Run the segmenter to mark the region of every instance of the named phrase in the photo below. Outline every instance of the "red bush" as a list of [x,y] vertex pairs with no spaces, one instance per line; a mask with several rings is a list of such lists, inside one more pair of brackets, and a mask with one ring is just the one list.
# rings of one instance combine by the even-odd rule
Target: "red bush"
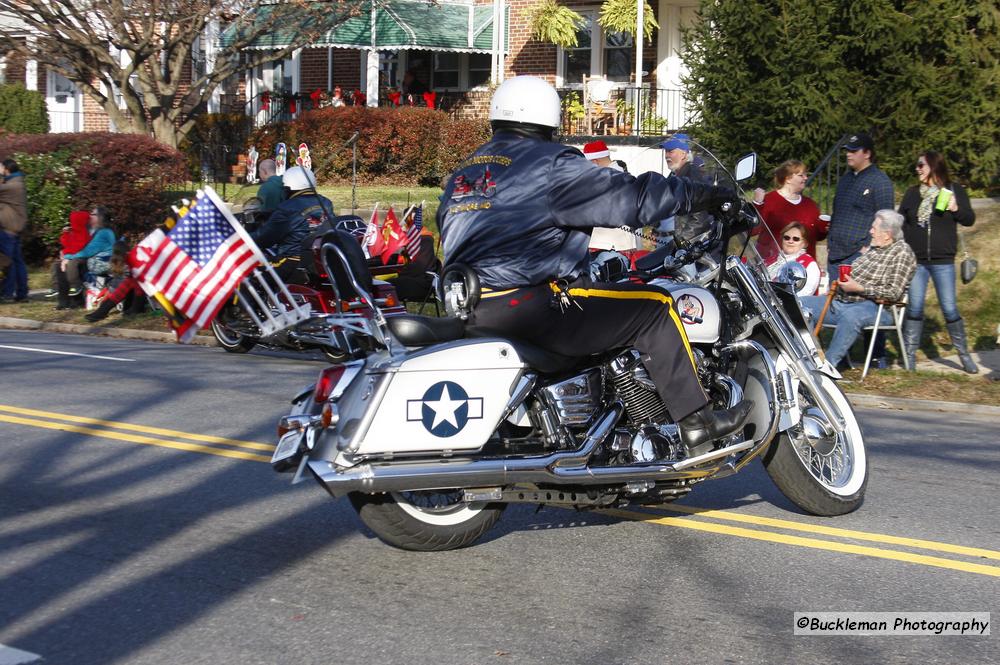
[[112,133],[67,133],[39,135],[0,135],[0,156],[6,157],[18,154],[37,155],[55,153],[63,155],[67,166],[75,171],[69,197],[73,209],[84,209],[97,205],[106,206],[112,216],[116,233],[138,235],[147,232],[163,219],[166,210],[163,192],[169,186],[187,181],[183,155],[174,149],[143,135]]
[[487,121],[454,120],[442,111],[415,107],[387,108],[343,107],[307,111],[294,121],[272,125],[258,130],[251,139],[262,156],[272,157],[277,142],[286,142],[292,165],[299,143],[305,142],[309,145],[314,169],[320,182],[348,178],[351,174],[351,149],[343,146],[355,131],[361,132],[357,146],[359,176],[368,179],[390,178],[400,184],[436,184],[488,137]]

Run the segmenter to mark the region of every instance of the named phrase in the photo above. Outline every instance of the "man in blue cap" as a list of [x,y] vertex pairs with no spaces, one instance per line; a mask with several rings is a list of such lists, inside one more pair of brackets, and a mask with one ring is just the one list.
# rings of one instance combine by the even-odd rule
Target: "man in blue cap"
[[[692,156],[688,135],[683,133],[677,133],[659,145],[665,152],[668,169],[675,175],[699,182],[707,182],[698,160]],[[674,216],[672,226],[669,219],[662,222],[656,229],[656,235],[662,238],[670,233],[671,229],[680,238],[684,240],[689,240],[702,234],[711,229],[712,223],[712,216],[705,212],[699,212],[691,214]]]

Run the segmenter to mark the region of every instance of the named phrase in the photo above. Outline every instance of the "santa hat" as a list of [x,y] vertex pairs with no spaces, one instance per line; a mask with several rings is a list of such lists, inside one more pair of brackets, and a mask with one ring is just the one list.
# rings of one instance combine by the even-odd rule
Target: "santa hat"
[[603,140],[596,140],[585,144],[583,150],[584,156],[589,160],[594,160],[606,157],[610,157],[610,152],[608,147]]

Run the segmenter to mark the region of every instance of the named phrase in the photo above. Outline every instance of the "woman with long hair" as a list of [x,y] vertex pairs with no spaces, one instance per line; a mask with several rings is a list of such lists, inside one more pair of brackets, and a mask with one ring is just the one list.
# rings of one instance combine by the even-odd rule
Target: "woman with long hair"
[[920,345],[924,319],[924,304],[929,279],[933,281],[947,329],[965,372],[977,374],[978,368],[969,353],[964,322],[957,308],[955,260],[957,249],[957,225],[972,226],[976,220],[967,193],[958,183],[952,182],[945,159],[939,152],[925,151],[916,159],[915,170],[920,183],[909,188],[904,194],[898,212],[904,216],[904,237],[915,253],[917,261],[916,272],[909,286],[904,335],[910,368],[914,368],[915,354]]

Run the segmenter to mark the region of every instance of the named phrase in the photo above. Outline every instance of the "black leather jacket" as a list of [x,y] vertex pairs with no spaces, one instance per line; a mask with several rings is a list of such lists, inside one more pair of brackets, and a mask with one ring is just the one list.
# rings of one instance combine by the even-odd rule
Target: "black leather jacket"
[[594,167],[576,148],[500,130],[453,173],[446,186],[437,215],[446,264],[463,263],[474,269],[485,286],[500,288],[531,286],[562,278],[572,280],[587,270],[590,234],[593,227],[643,227],[675,214],[708,209],[736,197],[731,190],[655,173],[644,173],[638,177],[611,169]]
[[327,199],[317,194],[312,190],[300,190],[279,205],[264,224],[250,235],[260,248],[275,258],[300,256],[302,243],[310,233],[310,229],[328,220],[326,211],[333,215],[333,204]]

